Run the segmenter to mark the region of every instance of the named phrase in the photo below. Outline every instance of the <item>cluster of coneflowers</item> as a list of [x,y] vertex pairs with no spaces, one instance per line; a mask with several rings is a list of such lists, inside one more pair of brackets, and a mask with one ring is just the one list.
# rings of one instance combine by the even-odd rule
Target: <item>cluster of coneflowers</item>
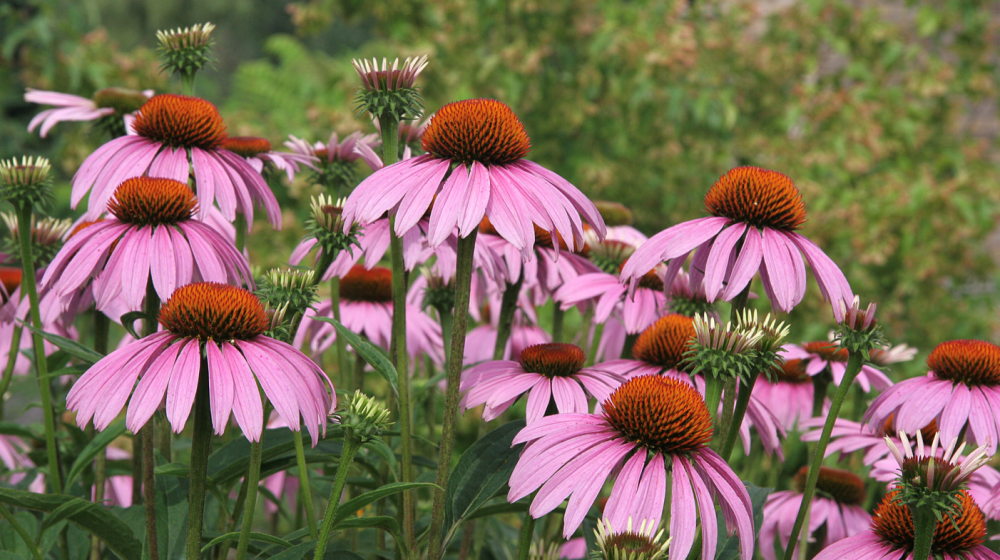
[[[336,550],[382,555],[389,534],[399,558],[477,558],[504,533],[486,533],[485,515],[510,523],[516,558],[713,559],[725,549],[730,558],[999,559],[985,544],[988,520],[1000,519],[1000,474],[988,465],[1000,436],[1000,347],[984,341],[946,341],[930,352],[927,375],[893,384],[884,366],[914,358],[915,350],[885,342],[872,304],[863,309],[838,265],[799,231],[806,222],[805,204],[790,178],[776,171],[742,166],[724,172],[705,194],[705,217],[675,225],[646,239],[622,205],[594,202],[560,175],[528,159],[530,138],[513,110],[499,100],[473,99],[448,103],[426,118],[416,81],[428,59],[356,61],[358,114],[370,117],[373,133],[337,135],[316,143],[290,136],[282,152],[262,138],[232,137],[214,105],[193,95],[197,72],[210,61],[212,25],[159,33],[163,66],[180,77],[185,94],[102,90],[91,99],[29,89],[26,100],[52,106],[30,122],[45,136],[60,121],[95,120],[112,138],[87,158],[72,177],[70,207],[87,206],[75,223],[42,217],[52,198],[49,162],[39,158],[12,159],[0,165],[0,197],[11,206],[8,267],[1,270],[0,339],[4,394],[13,375],[37,374],[46,449],[29,457],[24,437],[0,435],[0,460],[7,469],[0,510],[33,558],[70,557],[65,530],[59,546],[35,538],[13,511],[28,504],[94,533],[90,558],[232,557],[322,558]],[[290,269],[254,273],[245,250],[265,229],[282,227],[282,213],[271,187],[303,175],[315,188],[303,239],[289,256]],[[808,297],[808,267],[838,326],[830,340],[788,343],[792,327],[777,319]],[[786,437],[813,443],[810,464],[766,490],[744,483],[759,462],[781,465]],[[146,524],[112,540],[79,517],[89,499],[117,516],[141,503]],[[157,488],[168,476],[184,478],[184,538],[166,524]],[[478,439],[454,467],[459,416],[478,425]],[[71,458],[64,411],[72,414],[88,445]],[[224,486],[217,477],[225,462],[239,461],[243,481]],[[131,459],[132,470],[109,475],[107,462]],[[52,494],[52,501],[30,502],[30,492]],[[839,451],[846,470],[823,460]],[[254,220],[256,207],[263,208],[268,226]],[[731,457],[738,440],[748,458]],[[362,163],[372,172],[358,183]],[[270,517],[271,534],[257,532]],[[330,488],[325,503],[315,488]]]

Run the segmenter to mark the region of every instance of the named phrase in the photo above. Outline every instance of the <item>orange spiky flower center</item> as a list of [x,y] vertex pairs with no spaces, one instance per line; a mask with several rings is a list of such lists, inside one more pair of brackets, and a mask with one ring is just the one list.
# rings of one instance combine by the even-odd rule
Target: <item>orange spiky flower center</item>
[[806,220],[806,211],[799,192],[789,177],[781,173],[751,166],[733,168],[718,179],[706,195],[704,201],[707,211],[714,216],[725,217],[760,228],[765,227],[788,231],[799,229]]
[[161,94],[151,98],[139,109],[134,122],[134,127],[137,134],[175,148],[190,148],[213,149],[219,147],[227,137],[225,124],[215,106],[204,99],[173,94]]
[[421,139],[421,144],[424,151],[437,157],[467,164],[478,162],[485,165],[502,165],[523,158],[530,151],[530,141],[522,124],[512,110],[504,103],[490,99],[475,99],[455,102],[444,106],[432,117]]
[[250,340],[264,333],[269,324],[268,317],[261,303],[253,293],[235,286],[209,282],[189,284],[177,289],[160,309],[159,322],[167,331],[184,337],[197,338],[203,341]]
[[[961,490],[958,503],[951,514],[947,514],[936,523],[931,553],[940,554],[955,554],[967,551],[983,543],[986,537],[987,529],[983,513],[966,490]],[[896,490],[888,493],[874,510],[871,524],[873,532],[885,542],[896,548],[912,550],[914,545],[914,526],[910,509],[900,500],[894,499],[900,491]]]
[[811,377],[806,372],[805,361],[798,359],[785,360],[781,365],[776,365],[772,368],[776,381],[781,382],[794,384],[807,383],[811,383]]
[[663,376],[647,375],[634,378],[619,386],[603,403],[604,417],[626,440],[639,444],[652,451],[668,454],[692,452],[707,445],[712,439],[712,421],[704,401],[696,389],[681,381]]
[[346,300],[379,303],[392,303],[392,278],[390,269],[376,266],[369,270],[360,265],[355,265],[340,281],[340,297]]
[[271,145],[269,141],[263,138],[245,136],[247,137],[228,137],[221,143],[221,148],[231,151],[243,157],[254,157],[262,153],[271,152]]
[[585,362],[585,355],[582,349],[573,344],[559,343],[544,343],[526,347],[521,352],[518,360],[526,372],[538,373],[550,378],[557,377],[568,377],[580,371]]
[[196,196],[187,185],[170,179],[145,177],[136,177],[125,180],[116,190],[113,198],[108,205],[108,211],[122,222],[138,225],[168,225],[189,219],[198,207]]
[[660,318],[638,336],[634,344],[632,353],[634,358],[655,365],[668,369],[678,369],[679,364],[684,361],[684,356],[688,349],[688,343],[695,337],[694,322],[692,318],[677,314],[671,314]]
[[927,358],[927,366],[939,378],[963,383],[969,386],[995,386],[1000,385],[1000,347],[988,342],[977,340],[955,340],[942,343],[935,348]]
[[807,352],[818,355],[822,360],[830,362],[847,362],[849,357],[849,352],[836,343],[820,341],[808,342],[801,345]]
[[22,275],[23,271],[21,267],[16,267],[2,266],[0,269],[0,282],[8,295],[18,288],[22,280]]
[[[853,505],[861,505],[866,497],[865,486],[861,479],[850,471],[825,467],[820,467],[819,477],[817,481],[816,489],[842,504]],[[805,466],[800,469],[794,479],[795,488],[802,493],[808,475],[809,467]]]

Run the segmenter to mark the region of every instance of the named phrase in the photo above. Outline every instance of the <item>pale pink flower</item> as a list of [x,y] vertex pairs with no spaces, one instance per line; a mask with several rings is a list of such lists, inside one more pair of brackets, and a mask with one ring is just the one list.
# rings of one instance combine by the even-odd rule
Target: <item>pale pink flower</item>
[[306,166],[315,170],[318,160],[315,156],[294,152],[280,152],[272,150],[270,142],[264,138],[254,137],[227,137],[222,143],[221,148],[232,152],[245,158],[257,173],[263,173],[264,163],[270,163],[277,169],[286,173],[289,182],[293,181],[295,174],[300,172],[300,166]]
[[120,88],[110,88],[99,90],[92,100],[75,95],[27,88],[24,98],[27,102],[53,106],[53,108],[42,111],[29,122],[28,131],[32,132],[40,125],[40,135],[43,139],[51,129],[60,122],[81,121],[93,121],[117,114],[123,116],[134,112],[153,95],[153,90],[133,91]]
[[[805,362],[805,374],[812,376],[818,375],[828,369],[832,376],[834,385],[839,386],[846,371],[849,354],[848,350],[840,347],[838,342],[816,341],[799,344],[787,344],[782,347],[781,354],[787,360],[799,359]],[[881,391],[892,386],[892,382],[883,372],[865,362],[854,381],[866,392],[870,392],[873,388]]]

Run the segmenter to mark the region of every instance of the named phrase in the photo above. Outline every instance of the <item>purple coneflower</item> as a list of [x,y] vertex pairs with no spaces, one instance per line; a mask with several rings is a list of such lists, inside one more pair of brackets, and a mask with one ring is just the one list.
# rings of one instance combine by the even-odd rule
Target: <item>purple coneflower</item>
[[93,121],[114,115],[117,122],[111,126],[123,135],[125,130],[123,116],[136,112],[153,94],[153,90],[135,91],[119,88],[108,88],[97,91],[91,100],[75,95],[27,88],[24,98],[27,102],[53,106],[53,108],[42,111],[29,122],[28,131],[32,132],[40,125],[40,135],[43,139],[53,127],[60,122],[81,121]]
[[[15,485],[23,481],[28,474],[24,470],[35,468],[36,464],[26,455],[30,447],[22,440],[16,436],[0,434],[0,463],[11,473],[5,476],[5,482]],[[31,492],[40,493],[45,493],[45,478],[39,474],[29,483],[28,488]]]
[[626,297],[627,287],[619,282],[617,276],[603,272],[586,273],[565,282],[553,296],[556,301],[561,303],[562,309],[567,310],[575,305],[594,300],[594,322],[604,324],[620,306],[622,322],[628,334],[638,334],[650,326],[664,313],[667,303],[663,281],[664,267],[658,267],[642,277],[633,297]]
[[289,182],[293,181],[295,174],[300,172],[300,165],[304,165],[314,169],[318,160],[315,156],[294,152],[278,152],[272,150],[270,142],[264,138],[254,137],[227,137],[222,143],[221,148],[232,152],[245,158],[258,174],[263,172],[264,164],[269,162],[277,169],[286,173]]
[[90,193],[86,218],[93,221],[103,213],[116,187],[127,178],[145,175],[172,179],[187,184],[192,169],[197,193],[202,205],[200,214],[203,218],[211,205],[216,203],[227,220],[234,221],[238,212],[246,217],[248,229],[253,220],[254,203],[263,205],[272,226],[281,227],[281,213],[276,199],[261,176],[244,158],[222,147],[227,137],[226,126],[214,105],[203,99],[171,94],[162,94],[153,97],[140,108],[131,127],[134,132],[104,144],[84,161],[72,180],[71,204],[74,209],[86,194]]
[[490,361],[475,366],[463,372],[460,390],[465,393],[460,405],[464,410],[484,404],[483,419],[487,421],[495,419],[527,391],[527,423],[532,423],[543,417],[553,400],[559,413],[589,412],[588,395],[604,402],[623,380],[621,376],[592,367],[583,367],[586,360],[583,350],[575,345],[563,343],[546,343],[523,348],[517,361]]
[[[811,502],[809,535],[813,535],[825,526],[819,546],[824,548],[835,542],[867,530],[872,517],[862,507],[866,497],[864,482],[850,471],[821,467],[817,487],[818,493]],[[805,466],[799,471],[794,480],[796,490],[780,491],[769,495],[763,509],[763,521],[761,525],[759,539],[762,556],[767,560],[777,560],[774,546],[776,538],[781,549],[787,548],[790,533],[802,501],[802,493],[809,467]]]
[[786,430],[793,430],[798,423],[812,418],[814,391],[812,379],[805,371],[805,363],[798,359],[785,359],[782,364],[774,367],[772,371],[773,380],[765,376],[758,377],[753,389],[753,396],[772,412],[780,425]]
[[[826,450],[827,457],[837,452],[847,454],[859,451],[864,453],[862,464],[870,465],[889,455],[889,449],[885,444],[885,438],[889,437],[898,445],[902,445],[897,438],[899,433],[894,424],[894,417],[890,416],[883,425],[872,426],[841,418],[836,419],[831,434],[831,440]],[[805,430],[800,437],[801,441],[811,442],[820,440],[822,428],[825,422],[825,417],[817,417],[800,421],[799,428]],[[923,440],[931,440],[937,432],[937,422],[933,420],[920,430]],[[916,437],[912,431],[911,436]]]
[[413,227],[430,210],[428,241],[432,247],[442,243],[458,227],[460,237],[468,237],[486,216],[501,235],[523,252],[535,244],[535,224],[554,235],[557,231],[564,239],[572,239],[575,249],[583,246],[582,214],[602,238],[606,228],[595,206],[577,189],[563,178],[535,163],[522,159],[530,150],[530,141],[523,126],[509,107],[496,100],[477,99],[455,102],[443,107],[435,114],[422,137],[422,147],[427,154],[404,160],[376,172],[360,184],[347,200],[344,211],[346,222],[367,224],[378,219],[391,210],[395,212],[395,232],[400,236]]
[[631,281],[633,288],[641,277],[663,260],[671,263],[664,281],[669,283],[689,253],[695,251],[691,269],[703,270],[705,291],[709,303],[721,296],[724,301],[732,300],[747,287],[755,274],[759,272],[765,292],[778,309],[788,312],[803,299],[806,287],[805,261],[811,265],[823,297],[831,303],[838,322],[844,316],[839,302],[854,299],[850,286],[838,266],[811,241],[796,232],[806,220],[805,208],[798,190],[785,174],[754,167],[736,167],[720,177],[705,196],[705,208],[711,216],[678,224],[655,235],[642,245],[623,268],[620,278]]
[[564,521],[564,536],[569,537],[577,529],[608,478],[616,475],[604,515],[612,526],[624,527],[629,517],[658,525],[664,508],[668,472],[672,479],[670,513],[671,557],[685,558],[692,546],[699,516],[703,538],[703,558],[714,559],[718,530],[713,495],[718,497],[728,529],[740,535],[741,558],[750,560],[754,547],[753,512],[747,489],[720,456],[707,447],[712,438],[712,420],[701,396],[693,387],[675,379],[658,376],[641,376],[625,382],[603,402],[601,414],[568,413],[545,417],[525,427],[514,439],[514,444],[528,442],[512,473],[508,501],[514,502],[538,490],[528,512],[540,518],[569,498]]
[[[77,422],[82,428],[93,418],[95,427],[102,431],[118,416],[127,400],[126,426],[136,433],[165,400],[167,418],[176,433],[184,428],[200,384],[206,384],[210,399],[212,425],[217,435],[223,434],[232,414],[246,437],[252,441],[259,441],[263,427],[263,407],[258,386],[293,431],[298,431],[302,417],[315,445],[336,400],[330,381],[318,366],[292,346],[264,335],[270,321],[259,300],[250,292],[237,287],[213,283],[196,283],[179,288],[161,308],[159,320],[163,330],[120,348],[94,364],[71,389],[67,397],[67,408],[77,412]],[[207,371],[201,372],[202,356],[206,357]]]
[[[828,368],[832,376],[833,383],[839,386],[846,371],[849,354],[848,350],[843,348],[836,342],[818,341],[799,344],[788,344],[783,347],[781,352],[785,359],[800,359],[806,363],[805,372],[810,376],[818,375]],[[882,372],[869,364],[864,364],[855,380],[865,392],[869,392],[872,388],[883,390],[891,386],[893,382]]]
[[[870,530],[843,539],[823,549],[813,560],[912,560],[915,534],[912,515],[907,505],[896,498],[899,491],[893,491],[888,493],[874,510]],[[962,490],[954,513],[947,515],[936,523],[931,551],[935,558],[942,560],[1000,560],[1000,555],[983,546],[987,533],[986,523],[982,512],[968,492]]]
[[893,415],[895,427],[907,433],[921,429],[933,420],[937,421],[942,440],[951,441],[964,432],[968,440],[977,445],[987,445],[991,455],[996,452],[1000,434],[998,427],[1000,419],[993,411],[1000,410],[1000,347],[988,342],[975,340],[954,340],[939,344],[927,358],[928,372],[926,376],[908,379],[896,384],[879,395],[866,411],[864,420],[874,427],[883,424]]
[[115,191],[107,208],[113,217],[88,224],[81,224],[55,257],[42,278],[42,284],[51,288],[65,302],[77,296],[91,281],[96,308],[100,311],[118,307],[115,300],[123,298],[126,307],[134,312],[142,308],[150,278],[161,301],[165,301],[181,286],[200,281],[254,285],[246,259],[221,235],[207,224],[191,218],[197,211],[198,201],[186,184],[169,179],[143,177],[126,179]]

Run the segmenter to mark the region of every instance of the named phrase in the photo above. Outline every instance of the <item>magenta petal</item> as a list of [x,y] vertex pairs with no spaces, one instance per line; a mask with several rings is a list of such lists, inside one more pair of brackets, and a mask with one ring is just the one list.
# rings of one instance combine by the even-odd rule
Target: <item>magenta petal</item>
[[759,231],[755,228],[751,227],[744,238],[744,242],[727,281],[727,285],[722,297],[724,301],[729,301],[743,291],[761,267],[763,252],[763,242]]
[[732,254],[737,243],[743,235],[747,228],[745,224],[737,223],[721,231],[713,242],[705,264],[704,285],[708,302],[714,302],[718,294],[722,289],[725,276],[728,269]]
[[490,198],[490,187],[489,174],[485,166],[474,161],[469,170],[469,176],[464,198],[462,202],[458,224],[460,237],[465,237],[478,227],[486,213],[486,209]]
[[[626,461],[612,487],[610,495],[605,505],[603,515],[614,529],[626,527],[628,520],[636,509],[634,505],[639,498],[637,492],[638,486],[646,459],[646,453],[644,449],[640,448]],[[634,523],[641,523],[641,520],[633,519]]]
[[588,412],[588,405],[587,398],[581,386],[576,380],[562,377],[552,377],[552,396],[560,413],[584,413]]
[[686,255],[692,250],[715,236],[731,221],[727,218],[713,217],[692,220],[673,226],[655,235],[638,247],[634,253],[625,264],[619,277],[622,281],[640,277],[645,274],[659,263]]
[[183,429],[189,416],[197,393],[200,371],[200,343],[198,339],[191,339],[185,343],[178,355],[177,361],[174,366],[167,393],[166,410],[167,417],[175,433],[180,433]]
[[[685,471],[692,484],[699,511],[703,540],[702,560],[714,560],[717,544],[717,521],[714,504],[711,492],[694,468],[685,460],[681,460],[679,464]],[[674,468],[678,468],[678,461],[675,457]]]
[[191,155],[193,172],[195,176],[195,189],[200,205],[199,217],[204,220],[213,202],[217,204],[223,216],[230,221],[235,220],[235,197],[223,194],[216,196],[216,176],[224,173],[206,152],[198,148],[191,148]]
[[415,226],[427,211],[439,189],[450,167],[449,161],[442,160],[431,168],[422,176],[419,182],[413,185],[401,201],[395,215],[395,231],[397,235],[401,236]]
[[431,211],[426,242],[433,247],[440,245],[454,230],[458,221],[461,205],[465,196],[465,191],[469,182],[469,175],[464,164],[455,168],[444,182]]
[[964,427],[972,406],[972,401],[969,388],[965,385],[961,383],[956,383],[951,396],[948,400],[941,414],[940,426],[941,440],[946,444],[957,438],[962,428]]
[[670,533],[671,539],[669,560],[681,560],[686,559],[694,541],[697,522],[695,498],[691,486],[687,470],[680,464],[686,459],[675,455],[673,459],[672,478],[673,478],[670,514]]
[[770,284],[771,291],[777,299],[773,302],[781,311],[790,312],[794,304],[794,297],[797,287],[795,277],[795,269],[790,257],[784,245],[782,237],[772,229],[765,227],[763,231],[763,258]]
[[540,376],[528,394],[526,414],[527,423],[530,424],[543,417],[550,401],[551,393],[551,381],[546,376]]
[[180,343],[166,349],[150,362],[134,391],[129,403],[126,415],[126,427],[136,434],[150,419],[163,401],[178,353],[182,347]]
[[141,309],[145,296],[146,289],[149,278],[150,263],[151,259],[149,246],[152,242],[150,226],[144,226],[140,229],[136,230],[129,244],[120,243],[116,250],[125,250],[125,263],[133,263],[133,266],[126,266],[122,272],[122,292],[127,306],[131,309],[136,310]]
[[[660,453],[655,453],[644,470],[639,486],[637,494],[642,497],[641,501],[637,501],[633,519],[646,520],[654,526],[658,526],[662,515],[666,492],[666,470],[664,456]],[[641,447],[638,452],[644,452]]]
[[[259,441],[263,430],[263,407],[257,383],[253,374],[243,354],[228,342],[221,344],[221,350],[229,365],[229,369],[233,382],[233,416],[246,437],[251,441]],[[285,419],[289,422],[294,421],[294,425],[298,428],[298,416]]]
[[155,258],[150,259],[150,272],[153,284],[161,301],[167,301],[177,286],[177,280],[175,276],[178,268],[175,259],[173,246],[168,230],[169,226],[160,226],[154,227],[150,244]]
[[214,341],[208,341],[206,345],[206,351],[209,381],[209,391],[212,422],[216,435],[223,435],[228,424],[233,405],[234,393],[234,384],[228,361]]

